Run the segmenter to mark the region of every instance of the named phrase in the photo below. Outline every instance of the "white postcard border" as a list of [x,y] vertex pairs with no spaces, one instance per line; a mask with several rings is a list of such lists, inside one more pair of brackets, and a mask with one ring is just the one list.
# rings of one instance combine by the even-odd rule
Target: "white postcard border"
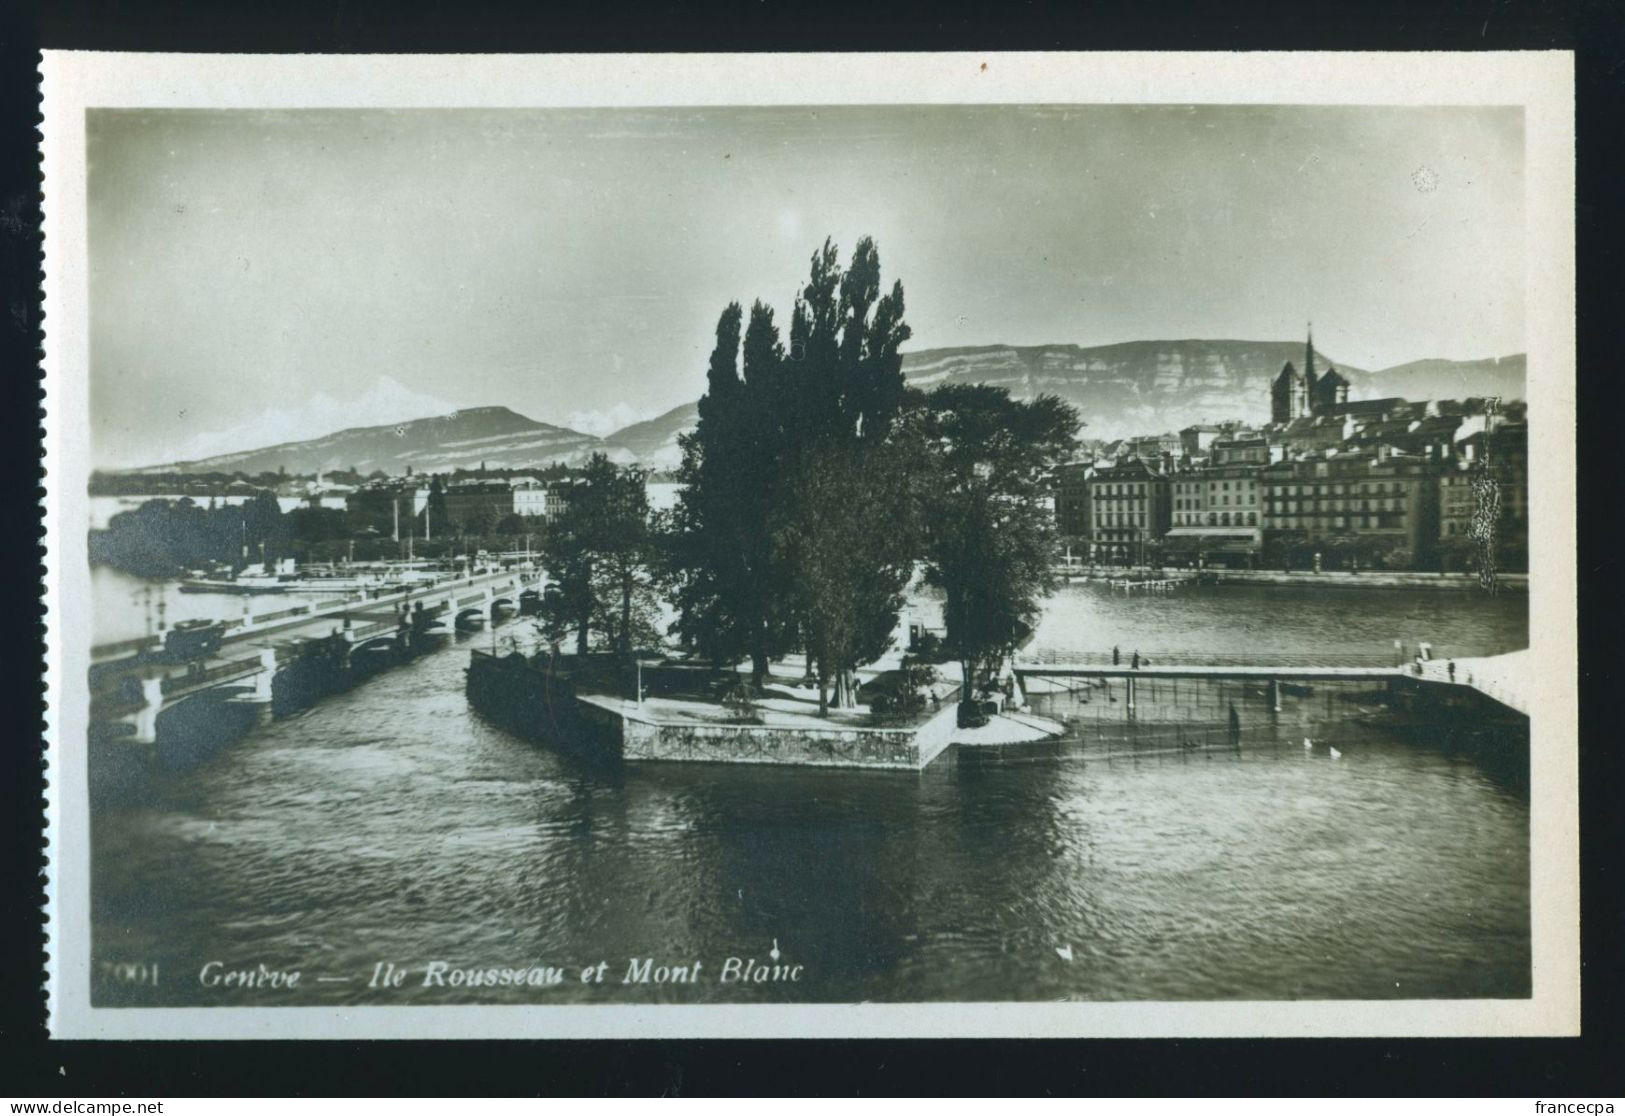
[[[45,245],[45,501],[47,658],[48,1002],[54,1038],[376,1038],[1408,1036],[1567,1035],[1579,1031],[1579,879],[1575,526],[1574,129],[1572,55],[1565,53],[1219,53],[528,56],[242,56],[46,52],[42,63]],[[1530,460],[1530,651],[1538,663],[1531,733],[1531,898],[1534,994],[1530,1000],[1106,1003],[118,1008],[90,1008],[89,838],[85,765],[88,642],[60,636],[91,631],[86,543],[89,423],[84,111],[88,107],[310,108],[561,107],[866,104],[1218,103],[1380,105],[1522,105],[1526,113],[1526,293],[1529,418],[1541,451]]]

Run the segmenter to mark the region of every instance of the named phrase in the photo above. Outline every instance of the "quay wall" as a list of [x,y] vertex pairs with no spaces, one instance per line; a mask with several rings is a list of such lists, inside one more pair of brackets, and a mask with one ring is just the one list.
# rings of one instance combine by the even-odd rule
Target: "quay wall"
[[918,728],[821,728],[798,726],[663,723],[628,712],[597,705],[588,697],[576,698],[582,719],[615,739],[623,760],[642,762],[696,762],[916,770],[926,766],[946,749],[956,728],[957,702],[949,703]]
[[[1476,574],[1389,570],[1352,573],[1344,570],[1315,572],[1311,570],[1290,571],[1233,569],[1210,567],[1200,572],[1206,576],[1215,577],[1220,585],[1384,589],[1428,589],[1471,592],[1480,588]],[[1172,580],[1186,582],[1195,581],[1198,571],[1186,569],[1161,569],[1154,567],[1080,567],[1056,570],[1070,581],[1087,582],[1111,582]],[[1527,591],[1528,573],[1501,573],[1499,577],[1500,588],[1510,591]]]
[[[1481,589],[1476,574],[1444,574],[1408,571],[1361,572],[1357,574],[1341,571],[1315,573],[1311,571],[1282,572],[1278,571],[1238,570],[1218,572],[1220,584],[1363,589],[1428,589],[1452,591],[1475,591]],[[1500,588],[1510,591],[1527,591],[1528,574],[1504,574],[1499,577]]]

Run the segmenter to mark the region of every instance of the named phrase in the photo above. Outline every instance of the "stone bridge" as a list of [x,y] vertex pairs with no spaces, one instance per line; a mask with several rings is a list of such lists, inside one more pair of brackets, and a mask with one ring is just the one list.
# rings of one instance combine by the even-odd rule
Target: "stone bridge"
[[91,674],[91,724],[98,733],[137,744],[152,744],[157,740],[159,715],[183,702],[202,696],[269,709],[275,677],[295,656],[295,648],[316,641],[331,641],[337,652],[334,669],[347,670],[355,653],[411,651],[449,613],[457,626],[493,620],[499,607],[517,608],[521,594],[542,589],[543,574],[515,570],[480,574],[375,594],[346,596],[330,603],[305,604],[221,621],[227,628],[218,649],[203,657],[188,660],[168,658],[160,635],[93,647]]

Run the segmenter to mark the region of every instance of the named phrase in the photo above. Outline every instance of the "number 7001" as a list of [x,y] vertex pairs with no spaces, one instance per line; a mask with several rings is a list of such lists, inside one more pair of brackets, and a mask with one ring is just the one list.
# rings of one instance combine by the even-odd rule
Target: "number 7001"
[[107,983],[159,986],[159,966],[155,963],[150,964],[143,962],[117,962],[103,961],[97,963],[95,972],[98,980]]

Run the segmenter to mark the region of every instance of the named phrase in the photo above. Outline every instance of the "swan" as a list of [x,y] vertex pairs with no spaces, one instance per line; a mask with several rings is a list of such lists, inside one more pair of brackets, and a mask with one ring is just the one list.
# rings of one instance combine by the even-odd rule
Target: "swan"
[[1312,750],[1313,746],[1313,741],[1308,737],[1303,738],[1303,746],[1305,750]]
[[1329,747],[1329,753],[1331,758],[1335,760],[1341,758],[1342,752],[1334,747]]
[[1056,948],[1056,952],[1058,956],[1069,963],[1073,961],[1074,957],[1072,948],[1070,944]]

